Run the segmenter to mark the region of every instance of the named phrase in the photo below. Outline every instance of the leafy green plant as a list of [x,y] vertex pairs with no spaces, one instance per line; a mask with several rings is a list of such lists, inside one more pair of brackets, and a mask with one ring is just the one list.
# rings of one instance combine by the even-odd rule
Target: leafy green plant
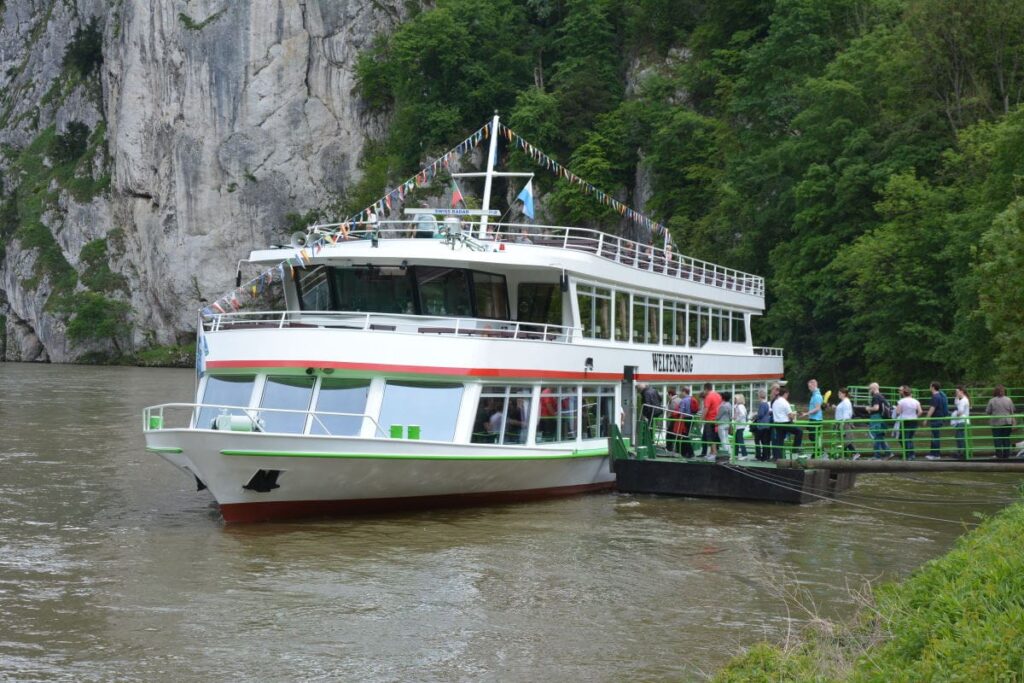
[[83,78],[98,70],[103,62],[102,43],[102,33],[100,29],[98,16],[76,30],[66,49],[63,61],[64,66],[75,69]]

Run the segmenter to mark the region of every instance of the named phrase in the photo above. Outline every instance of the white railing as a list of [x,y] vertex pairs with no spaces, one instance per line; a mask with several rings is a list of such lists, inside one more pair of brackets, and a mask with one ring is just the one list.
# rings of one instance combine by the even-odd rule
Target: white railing
[[783,357],[784,353],[782,348],[774,347],[753,347],[753,355],[758,356]]
[[[201,410],[207,408],[224,412],[228,415],[240,413],[249,420],[251,429],[245,431],[275,433],[266,431],[261,414],[267,413],[299,415],[306,416],[303,432],[280,432],[287,434],[303,434],[310,433],[314,423],[324,430],[323,435],[335,436],[323,422],[322,417],[347,417],[368,420],[373,424],[376,436],[387,437],[388,435],[380,426],[376,419],[366,413],[345,413],[305,410],[276,409],[259,407],[246,407],[234,405],[186,403],[167,403],[145,408],[143,412],[143,431],[158,431],[164,429],[189,429],[216,430],[211,426],[200,426],[196,424]],[[175,426],[169,424],[167,420],[169,411],[177,411],[178,420]]]
[[[488,233],[485,241],[528,244],[560,248],[593,254],[601,258],[634,268],[696,283],[764,298],[765,289],[762,277],[718,265],[658,247],[587,228],[515,223],[488,223]],[[362,224],[344,233],[351,239],[376,237],[382,239],[410,238],[416,236],[422,225],[414,221],[397,221],[385,220],[372,225]],[[310,227],[314,233],[337,234],[341,224],[324,224]],[[479,224],[462,221],[462,229],[465,235],[476,235]],[[430,231],[423,231],[420,236],[430,236]],[[442,229],[444,224],[438,223],[437,228]]]
[[349,329],[410,334],[430,334],[472,336],[486,338],[570,343],[578,328],[559,325],[473,318],[443,317],[404,314],[322,311],[273,311],[269,312],[240,312],[203,316],[204,331],[213,332],[234,329],[263,328],[318,328]]

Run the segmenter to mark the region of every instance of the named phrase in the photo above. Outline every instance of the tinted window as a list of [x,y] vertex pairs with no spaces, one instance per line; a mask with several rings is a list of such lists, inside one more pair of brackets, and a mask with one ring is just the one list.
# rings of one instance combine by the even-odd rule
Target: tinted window
[[614,419],[614,400],[615,390],[614,386],[583,387],[582,432],[583,438],[600,438],[607,437],[609,432],[609,426]]
[[301,309],[311,311],[327,311],[332,310],[332,304],[330,290],[329,269],[323,265],[312,269],[298,268],[297,287],[299,295]]
[[555,283],[521,283],[518,288],[518,321],[546,324],[561,325],[562,321],[561,292],[559,284]]
[[472,276],[476,309],[476,317],[503,320],[509,320],[508,301],[508,296],[505,276],[479,272],[472,272]]
[[[316,413],[349,413],[358,415],[364,413],[369,386],[369,380],[354,380],[322,378],[316,406]],[[352,436],[359,435],[364,418],[354,416],[328,415],[318,414],[312,422],[310,433]]]
[[[248,406],[254,382],[254,376],[211,376],[207,377],[202,403],[207,404],[244,407]],[[195,425],[199,428],[210,428],[214,418],[222,412],[221,408],[201,408]],[[241,415],[245,414],[243,410],[237,409],[228,409],[228,414]]]
[[314,377],[303,376],[301,377],[268,377],[265,382],[260,408],[286,410],[303,412],[276,412],[261,410],[259,414],[264,431],[284,433],[303,433],[315,381]]
[[342,268],[334,269],[333,277],[338,310],[347,311],[411,314],[415,313],[411,282],[407,271],[399,267],[364,267],[362,268]]
[[426,267],[417,267],[415,270],[420,302],[420,312],[424,315],[451,316],[472,316],[472,311],[466,272],[457,269]]
[[387,433],[392,425],[418,425],[421,429],[421,438],[425,440],[453,441],[463,390],[463,385],[448,385],[394,382],[388,382],[385,389],[379,420],[380,427]]

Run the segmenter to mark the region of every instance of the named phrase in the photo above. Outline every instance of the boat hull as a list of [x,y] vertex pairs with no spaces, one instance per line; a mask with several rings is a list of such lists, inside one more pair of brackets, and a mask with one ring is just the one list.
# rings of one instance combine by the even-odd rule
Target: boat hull
[[[147,447],[205,484],[217,501],[226,522],[248,522],[316,516],[488,504],[576,494],[613,487],[614,482],[604,441],[543,447],[505,447],[399,440],[238,433],[183,429],[147,432]],[[273,474],[273,489],[261,491],[251,488],[260,471]]]

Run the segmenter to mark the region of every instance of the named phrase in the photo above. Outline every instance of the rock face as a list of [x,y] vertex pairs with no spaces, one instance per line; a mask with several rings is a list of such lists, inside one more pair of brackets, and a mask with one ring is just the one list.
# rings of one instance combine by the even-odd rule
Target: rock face
[[[404,19],[406,3],[398,0],[261,0],[146,2],[87,0],[8,0],[0,6],[0,149],[4,182],[0,232],[4,248],[0,265],[0,314],[5,322],[6,354],[9,359],[73,361],[92,353],[123,352],[154,344],[170,344],[192,337],[200,296],[216,296],[233,286],[234,264],[253,248],[283,238],[286,214],[328,205],[341,196],[357,172],[357,163],[367,138],[381,134],[383,125],[353,94],[357,54]],[[68,325],[69,311],[89,311],[97,318],[91,327]],[[96,334],[108,322],[117,333]],[[87,142],[75,143],[84,123]]]

